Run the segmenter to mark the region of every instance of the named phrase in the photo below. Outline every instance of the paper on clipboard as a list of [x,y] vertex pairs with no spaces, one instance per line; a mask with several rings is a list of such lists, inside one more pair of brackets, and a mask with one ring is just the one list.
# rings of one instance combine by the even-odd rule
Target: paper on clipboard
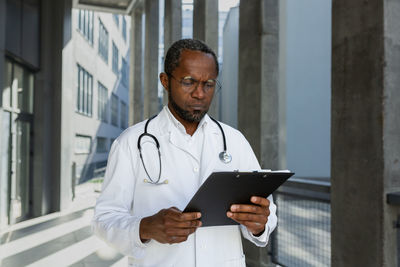
[[290,177],[295,174],[287,170],[279,171],[267,171],[245,172],[213,172],[198,190],[184,210],[184,212],[189,212],[200,211],[202,214],[201,220],[203,226],[232,225],[237,225],[238,223],[227,217],[226,214],[232,204],[251,204],[250,200],[251,196],[262,196],[267,197],[271,194]]

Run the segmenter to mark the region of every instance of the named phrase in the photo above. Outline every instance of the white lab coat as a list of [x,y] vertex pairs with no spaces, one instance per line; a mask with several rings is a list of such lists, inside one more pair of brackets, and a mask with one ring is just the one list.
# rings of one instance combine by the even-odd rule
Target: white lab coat
[[[223,149],[222,135],[217,125],[206,115],[204,129],[204,141],[201,158],[196,158],[190,147],[179,137],[176,126],[171,122],[166,107],[149,123],[148,132],[156,136],[160,144],[162,166],[161,181],[168,178],[168,184],[156,185],[142,182],[147,176],[140,160],[137,144],[139,135],[144,132],[144,122],[139,123],[125,130],[116,140],[112,146],[110,153],[101,195],[97,201],[94,218],[92,224],[94,232],[100,237],[122,253],[129,256],[129,266],[209,266],[245,266],[245,260],[242,248],[240,233],[246,238],[258,246],[266,246],[269,236],[276,226],[276,208],[270,196],[270,213],[265,232],[259,237],[255,237],[243,226],[233,226],[201,227],[184,242],[177,244],[162,244],[152,239],[146,243],[142,243],[139,236],[139,226],[141,218],[155,214],[162,209],[174,206],[183,210],[194,194],[207,177],[214,171],[231,171],[236,170],[247,171],[260,169],[258,162],[248,142],[240,132],[226,125],[221,123],[226,136],[227,150],[232,156],[232,162],[228,164],[222,163],[218,156]],[[148,172],[153,179],[157,179],[159,167],[157,151],[152,140],[146,137],[142,141],[142,151]]]

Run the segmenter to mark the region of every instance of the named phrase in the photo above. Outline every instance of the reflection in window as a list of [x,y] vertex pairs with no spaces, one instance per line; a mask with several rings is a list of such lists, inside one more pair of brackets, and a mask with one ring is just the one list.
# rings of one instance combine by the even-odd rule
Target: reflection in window
[[129,70],[128,65],[126,60],[122,58],[121,76],[121,81],[124,86],[128,88],[129,84]]
[[89,154],[91,150],[91,136],[77,135],[75,137],[75,153],[84,154]]
[[98,153],[102,153],[107,152],[107,138],[103,137],[97,137],[96,140],[97,145],[96,146],[96,152]]
[[124,101],[121,101],[120,112],[121,113],[120,118],[120,127],[123,129],[127,128],[126,121],[127,123],[127,118],[126,113],[127,115],[127,109],[126,105]]
[[98,51],[100,56],[104,59],[107,64],[108,62],[108,32],[103,23],[99,20],[99,38]]
[[108,92],[107,88],[99,82],[98,83],[98,119],[102,121],[103,122],[107,122],[107,108]]
[[115,126],[118,126],[118,97],[114,94],[112,94],[111,101],[111,124]]
[[112,69],[115,74],[118,74],[119,56],[119,52],[117,47],[113,41],[112,48]]
[[85,10],[79,10],[78,21],[78,28],[80,31],[84,36],[88,42],[92,45],[93,43],[93,11]]
[[115,23],[116,23],[117,27],[119,27],[119,15],[117,14],[113,14],[113,18]]
[[77,66],[78,68],[78,75],[77,98],[77,109],[76,111],[80,113],[88,116],[92,116],[92,106],[93,100],[92,102],[93,84],[93,78],[91,74],[90,74],[83,68],[78,64]]
[[126,20],[124,15],[122,18],[122,35],[124,40],[126,41],[127,37],[127,33]]

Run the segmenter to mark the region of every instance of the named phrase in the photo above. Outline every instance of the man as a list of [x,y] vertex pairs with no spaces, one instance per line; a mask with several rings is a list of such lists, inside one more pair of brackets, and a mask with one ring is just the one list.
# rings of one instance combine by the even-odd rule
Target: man
[[265,246],[271,233],[276,226],[275,206],[271,197],[265,198],[255,196],[251,198],[252,205],[233,204],[226,216],[240,223],[240,226],[201,227],[201,214],[197,212],[185,213],[181,212],[200,186],[213,171],[259,170],[260,166],[249,144],[240,132],[226,125],[221,123],[226,139],[227,149],[233,159],[227,163],[218,159],[223,147],[222,133],[217,124],[206,114],[218,85],[217,78],[219,70],[215,53],[200,40],[184,39],[174,43],[168,51],[165,60],[165,72],[160,74],[160,81],[168,93],[169,103],[155,118],[137,124],[125,130],[113,144],[110,153],[102,193],[97,202],[93,224],[94,232],[128,257],[130,266],[245,266],[240,234],[258,246]]

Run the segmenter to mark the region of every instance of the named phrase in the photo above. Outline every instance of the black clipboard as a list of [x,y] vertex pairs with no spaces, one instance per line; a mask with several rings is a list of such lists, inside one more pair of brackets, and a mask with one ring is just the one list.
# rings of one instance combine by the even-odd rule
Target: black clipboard
[[201,220],[203,226],[236,225],[239,224],[225,215],[232,204],[251,204],[250,200],[251,196],[262,196],[267,197],[271,194],[290,177],[295,173],[281,171],[283,172],[213,172],[201,186],[185,208],[183,212],[195,212],[200,211],[202,214]]

